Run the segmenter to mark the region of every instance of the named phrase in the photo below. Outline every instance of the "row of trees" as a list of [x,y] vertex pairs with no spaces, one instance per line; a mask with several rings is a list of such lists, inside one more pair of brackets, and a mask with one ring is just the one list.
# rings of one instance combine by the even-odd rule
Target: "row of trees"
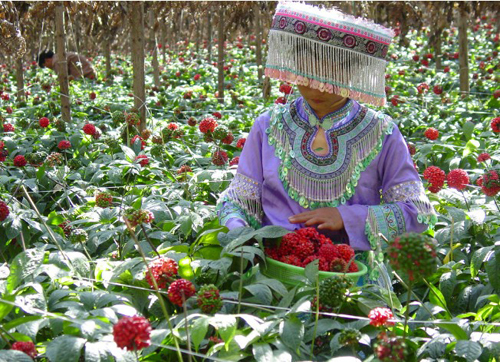
[[[22,61],[34,60],[42,49],[56,49],[62,60],[65,51],[74,51],[86,55],[103,54],[106,60],[106,76],[111,79],[111,51],[131,55],[134,66],[134,82],[135,106],[142,110],[141,117],[145,117],[144,61],[145,53],[151,53],[154,81],[156,86],[160,85],[159,64],[167,61],[167,48],[175,52],[183,42],[192,42],[198,55],[202,46],[206,47],[206,61],[213,62],[214,45],[217,45],[217,60],[219,71],[219,97],[223,102],[224,94],[224,40],[233,40],[242,34],[256,36],[256,61],[259,71],[259,79],[263,78],[262,69],[263,55],[262,40],[269,30],[276,3],[260,2],[58,2],[8,2],[1,2],[0,20],[4,37],[18,29],[26,42],[26,52],[21,58],[19,52],[9,51],[5,44],[1,44],[0,62],[7,63],[17,62],[18,76],[18,89],[22,90]],[[494,25],[496,32],[500,27],[499,4],[494,2],[349,2],[331,2],[323,1],[314,3],[329,7],[334,6],[354,15],[367,17],[398,30],[401,44],[407,44],[407,33],[413,28],[421,31],[424,24],[429,24],[430,38],[429,48],[434,52],[437,70],[441,69],[441,40],[444,29],[453,25],[458,27],[459,35],[461,74],[461,90],[467,92],[469,88],[467,38],[467,31],[478,14],[488,12],[497,19]],[[69,98],[63,95],[61,99],[64,119],[69,120]],[[67,75],[60,71],[61,93],[67,94]],[[24,92],[20,91],[17,96],[22,97]],[[264,90],[269,85],[264,81]],[[19,39],[11,35],[10,39]]]

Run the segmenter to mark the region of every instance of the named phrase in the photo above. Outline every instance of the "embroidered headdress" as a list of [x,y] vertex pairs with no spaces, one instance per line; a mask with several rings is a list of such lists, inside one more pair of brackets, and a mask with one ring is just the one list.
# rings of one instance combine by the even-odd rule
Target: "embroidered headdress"
[[385,71],[388,48],[394,35],[393,31],[368,20],[351,16],[334,9],[326,9],[295,2],[283,2],[278,4],[273,20],[268,41],[269,48],[265,72],[267,76],[295,84],[307,86],[378,106],[385,105]]

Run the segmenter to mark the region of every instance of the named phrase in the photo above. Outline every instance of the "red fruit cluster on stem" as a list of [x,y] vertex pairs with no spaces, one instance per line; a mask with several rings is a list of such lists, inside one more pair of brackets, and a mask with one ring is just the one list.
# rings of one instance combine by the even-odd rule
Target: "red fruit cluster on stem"
[[38,354],[36,350],[35,346],[33,342],[28,342],[18,341],[14,343],[13,342],[11,349],[23,352],[29,356],[34,359],[36,358]]
[[389,308],[378,307],[371,310],[368,315],[368,318],[370,318],[370,325],[377,327],[386,326],[392,326],[396,323],[388,321],[395,318],[392,312]]
[[455,169],[451,171],[450,171],[448,175],[447,176],[447,182],[449,187],[454,188],[458,190],[462,190],[466,188],[466,187],[469,183],[469,178],[467,172],[462,169]]
[[4,221],[8,216],[10,212],[8,206],[5,202],[1,201],[0,202],[0,222]]
[[152,274],[155,281],[159,289],[163,289],[173,281],[175,276],[177,276],[178,272],[178,265],[176,261],[172,259],[168,258],[162,258],[154,261],[149,264],[149,269],[151,273],[146,271],[146,280],[151,287],[154,288],[154,284],[152,279],[151,274]]
[[138,316],[129,317],[125,316],[118,321],[113,327],[113,334],[115,343],[121,348],[130,351],[140,350],[149,346],[150,344],[150,336],[152,328],[149,322],[146,318]]
[[430,127],[432,128],[428,128],[424,133],[424,136],[430,140],[436,140],[439,136],[439,132],[437,129]]
[[199,125],[199,129],[202,133],[213,132],[217,126],[218,125],[216,121],[211,117],[207,117],[201,121]]
[[181,307],[185,301],[196,293],[196,290],[193,284],[189,281],[185,279],[180,279],[175,281],[169,286],[168,291],[168,297],[171,302]]

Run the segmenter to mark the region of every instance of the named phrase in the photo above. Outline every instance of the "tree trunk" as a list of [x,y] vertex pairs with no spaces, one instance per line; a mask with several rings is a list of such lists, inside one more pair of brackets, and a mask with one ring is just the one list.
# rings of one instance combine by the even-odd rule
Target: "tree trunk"
[[435,42],[434,46],[435,56],[436,66],[436,70],[439,71],[442,69],[442,40],[441,42],[442,33],[443,29],[440,28],[435,30]]
[[106,34],[104,38],[104,45],[105,63],[106,67],[105,69],[106,79],[106,83],[110,85],[110,84],[114,83],[112,82],[111,67],[111,51],[112,35],[110,34]]
[[22,56],[16,59],[16,72],[17,92],[17,101],[23,101],[25,96],[24,85],[23,64],[23,58]]
[[225,79],[224,72],[224,40],[225,36],[224,31],[224,5],[220,4],[218,11],[219,18],[218,31],[218,98],[220,103],[224,103],[224,77]]
[[468,22],[467,12],[466,7],[468,3],[462,2],[460,3],[459,22],[458,28],[459,32],[459,50],[460,82],[460,90],[464,95],[470,91],[469,77],[468,54],[467,28]]
[[202,21],[198,22],[199,21],[195,21],[196,31],[196,41],[195,45],[196,53],[196,57],[198,57],[200,46],[201,31]]
[[254,7],[255,15],[256,40],[256,58],[258,77],[259,85],[262,81],[263,72],[262,63],[262,29],[261,10],[261,6],[259,2],[257,2]]
[[267,100],[270,98],[271,90],[271,84],[270,79],[267,75],[264,79],[263,84],[262,90],[263,94],[263,98]]
[[208,23],[207,30],[208,35],[207,33],[208,38],[207,45],[208,54],[207,59],[209,63],[211,63],[212,55],[212,9],[209,4],[209,9],[207,13],[207,25]]
[[153,75],[154,85],[159,88],[160,84],[159,69],[158,55],[155,30],[155,18],[154,11],[150,9],[149,13],[150,27],[150,46],[152,49],[152,61]]
[[166,49],[167,41],[168,29],[166,24],[164,22],[161,27],[161,34],[162,54],[162,64],[166,65]]
[[56,65],[58,71],[58,75],[60,87],[61,101],[61,111],[62,119],[66,122],[71,122],[71,115],[69,94],[68,73],[68,65],[66,60],[65,41],[64,18],[64,6],[62,2],[56,6],[55,13],[56,36],[57,46],[57,55],[58,61]]
[[130,21],[131,29],[130,33],[131,45],[131,53],[133,68],[133,83],[134,105],[139,111],[141,122],[139,126],[140,132],[146,128],[145,87],[144,56],[144,4],[137,1],[128,3],[130,7]]

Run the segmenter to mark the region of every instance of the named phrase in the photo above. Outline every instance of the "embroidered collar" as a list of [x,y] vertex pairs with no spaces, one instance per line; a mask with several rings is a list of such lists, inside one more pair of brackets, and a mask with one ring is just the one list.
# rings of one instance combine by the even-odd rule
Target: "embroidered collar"
[[310,146],[318,129],[312,126],[298,114],[298,100],[288,105],[276,105],[271,116],[270,125],[266,131],[269,144],[274,147],[276,156],[281,160],[279,171],[279,176],[285,189],[291,198],[298,202],[303,208],[335,207],[346,202],[353,194],[361,173],[367,167],[380,151],[384,136],[392,132],[393,123],[382,114],[368,108],[360,106],[348,122],[343,122],[327,132],[327,139],[330,150],[326,156],[319,156],[312,151]]
[[335,111],[329,113],[320,119],[312,108],[303,97],[301,103],[301,104],[307,117],[308,123],[313,127],[317,126],[321,127],[326,130],[330,129],[349,116],[353,109],[354,105],[354,101],[348,99],[346,103],[342,107]]

